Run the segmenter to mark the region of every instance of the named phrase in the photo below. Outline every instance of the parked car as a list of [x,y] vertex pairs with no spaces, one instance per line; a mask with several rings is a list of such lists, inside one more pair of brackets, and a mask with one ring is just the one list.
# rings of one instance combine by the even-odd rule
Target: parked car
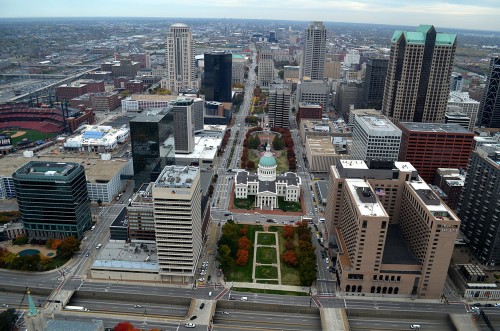
[[201,309],[203,309],[205,305],[205,303],[201,303],[200,308]]

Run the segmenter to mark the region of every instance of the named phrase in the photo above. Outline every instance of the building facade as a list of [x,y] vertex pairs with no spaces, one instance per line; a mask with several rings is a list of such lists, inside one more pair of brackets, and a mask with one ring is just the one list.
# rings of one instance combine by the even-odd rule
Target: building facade
[[485,90],[481,104],[481,108],[479,117],[478,126],[490,128],[500,128],[500,57],[495,57],[490,60],[490,72],[488,76],[487,86]]
[[397,161],[399,155],[401,140],[401,130],[397,127],[388,119],[385,116],[379,115],[377,116],[355,116],[354,121],[354,125],[352,133],[353,139],[351,155],[353,159],[366,160],[374,159],[379,160],[388,160]]
[[326,47],[326,40],[327,32],[325,27],[322,22],[315,21],[311,23],[305,31],[305,39],[301,62],[301,73],[300,78],[307,76],[314,80],[323,80],[324,76],[324,71]]
[[232,76],[232,54],[223,52],[204,53],[204,77],[205,99],[207,101],[231,102]]
[[289,117],[290,111],[290,91],[286,89],[281,89],[279,90],[270,90],[269,95],[268,101],[269,109],[268,114],[269,122],[269,126],[272,127],[288,128],[290,125]]
[[474,133],[468,131],[458,124],[415,123],[407,122],[397,124],[402,132],[402,136],[399,160],[409,162],[418,170],[420,176],[426,181],[433,182],[438,168],[466,168],[470,154],[473,148],[474,142]]
[[65,238],[71,236],[81,239],[86,231],[91,225],[90,202],[87,189],[85,173],[83,165],[76,163],[63,163],[35,161],[31,161],[20,168],[13,174],[13,178],[22,221],[29,238],[43,239],[54,238]]
[[234,194],[236,198],[246,199],[250,196],[255,196],[255,207],[262,209],[268,209],[272,210],[278,208],[278,200],[281,196],[285,201],[300,201],[300,194],[301,180],[299,176],[294,173],[290,172],[280,175],[276,174],[277,163],[268,146],[266,153],[261,158],[259,162],[257,174],[246,171],[240,171],[235,176]]
[[391,50],[384,92],[382,113],[396,122],[414,122],[443,123],[450,89],[450,77],[457,43],[456,34],[438,33],[432,25],[420,25],[415,32],[395,31],[391,40]]
[[450,93],[447,105],[447,112],[459,112],[466,115],[470,120],[469,124],[467,129],[472,132],[476,124],[480,105],[480,103],[470,97],[468,92],[464,92],[452,91]]
[[202,194],[200,188],[200,169],[195,167],[166,166],[152,187],[155,225],[155,232],[159,269],[159,273],[163,281],[188,283],[193,281],[202,246],[202,225],[201,202]]
[[302,119],[316,119],[320,120],[322,119],[323,111],[323,107],[322,107],[318,104],[311,104],[304,102],[299,102],[298,106],[297,115],[297,120],[299,121]]
[[467,171],[464,187],[458,208],[458,214],[462,220],[463,224],[461,232],[465,235],[469,242],[471,252],[483,263],[494,267],[500,263],[500,212],[500,166],[500,144],[487,144],[478,147],[475,151],[472,152]]
[[198,82],[196,78],[195,63],[195,56],[193,48],[192,32],[190,27],[182,23],[176,23],[171,25],[166,40],[166,55],[165,60],[167,72],[166,79],[162,87],[164,87],[170,90],[174,93],[178,93],[183,90],[190,89],[194,89],[198,88]]
[[329,240],[337,245],[336,258],[336,269],[340,291],[347,295],[361,293],[375,296],[379,295],[427,298],[440,298],[444,285],[455,241],[461,221],[439,198],[419,176],[415,168],[407,162],[340,160],[330,170],[327,210],[325,214]]
[[245,64],[246,60],[244,55],[236,54],[232,54],[232,83],[244,84],[245,66]]
[[172,103],[173,107],[174,128],[175,152],[180,153],[188,154],[192,152],[194,148],[195,119],[194,108],[194,101],[190,98],[180,98]]
[[373,108],[378,110],[382,109],[382,102],[384,93],[384,89],[388,66],[389,60],[381,58],[376,58],[372,59],[369,59],[366,64],[366,70],[365,79],[363,85],[363,108]]
[[317,104],[323,107],[324,111],[329,111],[330,107],[330,87],[327,81],[319,80],[312,80],[308,78],[303,78],[298,82],[297,86],[296,99],[295,107],[298,108],[298,103],[303,102]]
[[258,53],[258,63],[257,80],[257,84],[263,89],[269,89],[270,85],[274,79],[274,55],[272,51],[269,46],[265,45],[261,47]]
[[155,234],[154,206],[153,204],[152,187],[155,183],[144,183],[133,196],[132,199],[127,207],[129,234],[130,239],[135,240],[150,240],[154,241],[156,239]]

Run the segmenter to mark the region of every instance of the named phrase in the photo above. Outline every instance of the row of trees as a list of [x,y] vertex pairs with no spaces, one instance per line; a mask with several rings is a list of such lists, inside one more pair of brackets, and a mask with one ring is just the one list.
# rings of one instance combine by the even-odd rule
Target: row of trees
[[220,264],[220,267],[225,274],[229,274],[234,263],[240,266],[244,266],[248,263],[250,252],[252,245],[250,239],[247,237],[248,233],[248,226],[241,227],[229,219],[226,224],[222,228],[222,235],[218,243],[218,252],[217,259]]
[[241,168],[251,170],[255,170],[256,166],[254,161],[249,160],[249,149],[258,149],[261,143],[260,139],[254,132],[258,131],[262,131],[264,129],[261,127],[255,127],[249,129],[246,134],[245,138],[243,142],[243,149],[241,159]]
[[[119,322],[113,329],[113,331],[140,331],[145,329],[140,329],[135,327],[132,323],[128,322]],[[152,328],[154,329],[150,329],[150,331],[160,331],[160,329],[156,328]]]
[[297,167],[296,161],[296,157],[294,149],[294,142],[289,129],[287,128],[271,128],[270,130],[273,132],[277,132],[282,136],[276,137],[273,141],[273,149],[278,150],[282,150],[280,149],[286,148],[287,152],[287,156],[288,166],[290,171],[295,171]]
[[[316,257],[314,253],[314,247],[311,242],[311,230],[308,225],[307,221],[301,221],[296,223],[296,227],[287,224],[283,229],[283,235],[286,239],[285,246],[285,250],[281,256],[283,262],[290,266],[298,268],[301,286],[310,286],[316,278],[317,269],[316,262]],[[298,237],[298,246],[295,247],[294,242],[295,232]]]
[[225,133],[225,134],[221,143],[221,147],[218,152],[218,153],[217,157],[218,155],[219,157],[223,154],[228,143],[229,137],[230,139],[231,130],[232,129],[228,128]]

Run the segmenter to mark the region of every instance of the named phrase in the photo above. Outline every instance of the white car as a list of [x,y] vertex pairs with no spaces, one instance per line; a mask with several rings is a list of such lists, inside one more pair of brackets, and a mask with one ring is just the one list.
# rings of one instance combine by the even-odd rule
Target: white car
[[205,280],[205,278],[199,278],[198,281],[200,282],[204,282]]
[[229,312],[225,311],[223,311],[222,314],[225,315],[229,315]]
[[184,326],[187,328],[195,328],[196,326],[196,324],[190,323],[186,323]]

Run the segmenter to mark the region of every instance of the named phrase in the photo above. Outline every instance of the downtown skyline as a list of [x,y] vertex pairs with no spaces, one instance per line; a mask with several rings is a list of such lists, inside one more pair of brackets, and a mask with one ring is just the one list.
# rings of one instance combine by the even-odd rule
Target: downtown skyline
[[[59,0],[49,0],[42,3],[33,1],[28,7],[21,3],[10,0],[0,0],[0,18],[70,17],[143,17],[168,18],[177,17],[194,18],[261,19],[306,21],[319,20],[327,22],[367,23],[376,24],[405,25],[433,24],[445,28],[451,28],[496,31],[500,31],[500,22],[497,18],[498,9],[494,0],[451,0],[445,1],[423,0],[417,4],[413,1],[405,0],[399,1],[389,0],[327,1],[312,0],[305,4],[296,0],[288,1],[285,9],[278,0],[263,1],[259,0],[238,1],[218,0],[211,1],[209,6],[204,1],[195,0],[189,8],[182,2],[178,0],[169,1],[168,6],[157,0],[150,1],[147,6],[137,7],[134,2],[112,0],[104,3],[91,0],[84,3],[69,3]],[[189,10],[196,7],[197,11]]]

